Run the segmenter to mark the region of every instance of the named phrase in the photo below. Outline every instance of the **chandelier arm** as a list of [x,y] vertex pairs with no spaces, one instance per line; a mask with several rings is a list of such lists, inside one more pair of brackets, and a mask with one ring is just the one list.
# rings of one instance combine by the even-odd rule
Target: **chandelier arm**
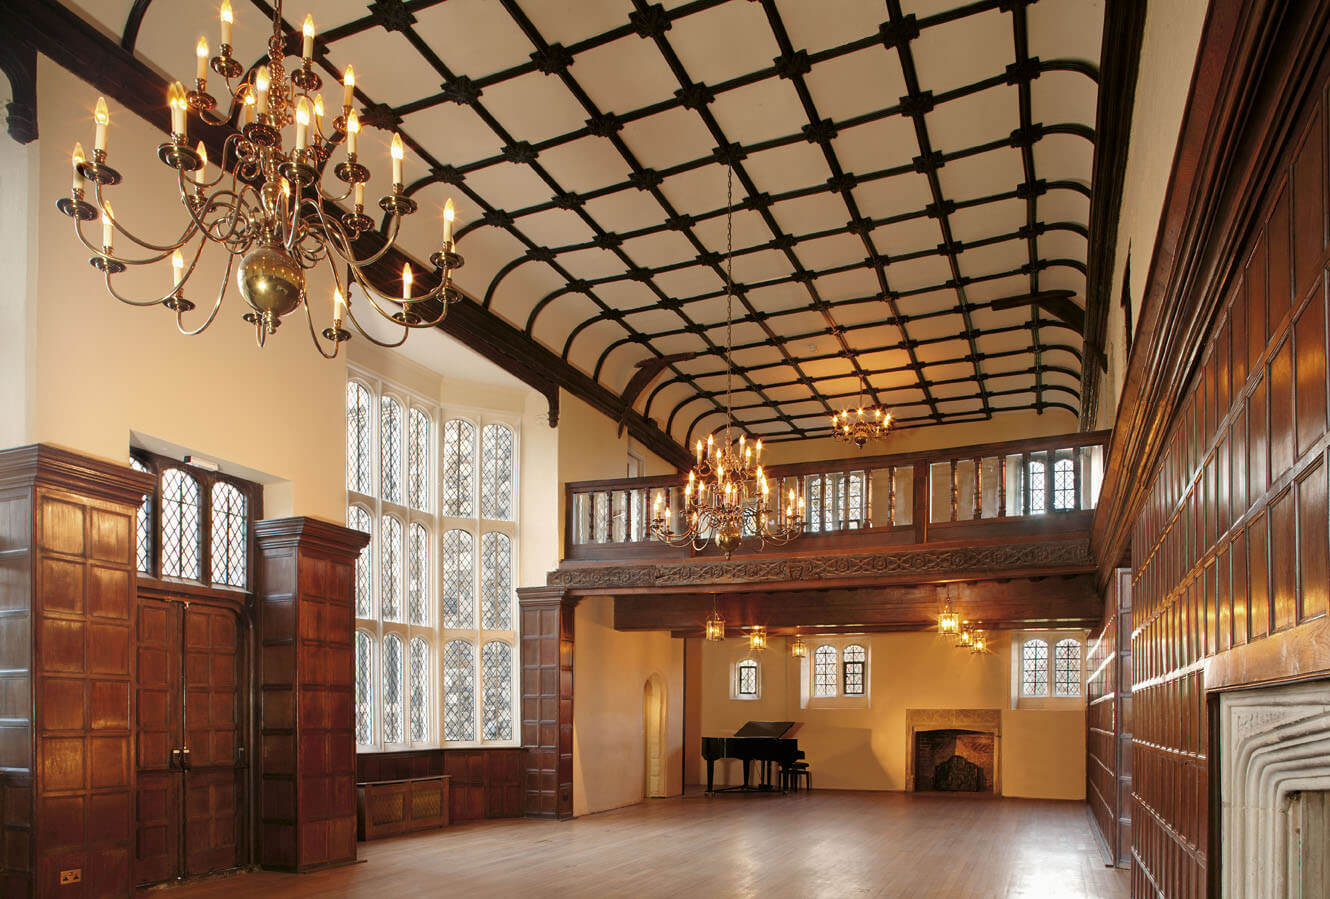
[[[241,222],[247,219],[249,210],[244,209],[242,195],[228,189],[215,191],[197,204],[189,202],[188,197],[184,204],[195,225],[207,239],[220,243],[230,248],[231,240],[237,235]],[[207,218],[208,213],[220,210],[225,213],[217,217],[210,223]],[[226,222],[230,222],[230,229],[223,233],[218,227]],[[245,245],[252,243],[252,238],[246,238]],[[226,201],[229,196],[234,201]]]
[[304,309],[311,339],[317,351],[326,359],[332,360],[336,358],[340,350],[341,340],[332,340],[333,351],[330,353],[325,350],[312,318],[308,297],[302,293],[301,305]]
[[95,256],[108,260],[121,263],[127,266],[132,265],[145,265],[155,263],[167,258],[173,252],[186,244],[191,235],[187,234],[181,242],[172,247],[166,249],[157,255],[138,259],[133,259],[106,252],[103,247],[96,246],[87,239],[82,230],[83,221],[75,219],[75,232],[81,243]]
[[111,283],[112,273],[108,271],[104,274],[107,291],[116,299],[127,305],[137,307],[148,307],[157,305],[161,305],[173,297],[173,292],[166,295],[157,299],[145,300],[136,300],[123,296],[115,290]]
[[363,259],[357,258],[350,246],[350,240],[340,222],[329,218],[322,206],[316,206],[315,210],[326,231],[333,235],[333,249],[344,263],[357,269],[374,264],[383,258],[394,248],[400,226],[400,217],[395,215],[390,218],[391,231],[384,246],[372,255]]
[[219,311],[230,282],[230,276],[234,262],[234,256],[229,256],[227,261],[226,270],[221,281],[216,300],[207,317],[200,326],[195,329],[185,329],[183,322],[184,309],[176,309],[177,327],[179,332],[185,336],[195,336],[200,334],[212,324]]
[[[95,193],[98,207],[102,214],[109,219],[115,231],[121,234],[139,247],[152,252],[161,252],[168,254],[181,247],[192,237],[194,226],[192,221],[187,225],[181,236],[175,243],[166,245],[157,245],[141,239],[122,226],[117,215],[106,216],[106,204],[103,197],[103,185],[97,182]],[[139,264],[115,257],[106,257],[130,264]],[[101,250],[95,250],[102,256]]]
[[[381,300],[409,309],[416,304],[442,298],[448,286],[447,278],[442,279],[437,287],[425,294],[410,298],[391,297],[369,283],[357,265],[349,267],[357,284],[361,286],[367,298],[379,314],[386,318],[393,319],[393,313],[385,311],[375,299],[376,295]],[[410,324],[399,322],[409,329],[413,327],[427,327],[425,323]],[[443,316],[434,322],[434,325],[441,321]],[[444,301],[445,311],[448,304]]]
[[[410,328],[403,325],[402,337],[394,342],[380,340],[365,329],[356,318],[348,301],[346,312],[349,321],[360,335],[374,345],[384,348],[393,348],[403,345],[410,333]],[[391,321],[390,316],[384,316],[384,318]]]

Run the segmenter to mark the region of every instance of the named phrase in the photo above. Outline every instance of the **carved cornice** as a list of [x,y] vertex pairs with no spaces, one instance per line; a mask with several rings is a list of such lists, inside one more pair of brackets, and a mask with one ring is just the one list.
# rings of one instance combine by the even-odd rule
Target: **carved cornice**
[[102,500],[136,506],[155,487],[152,475],[135,471],[128,466],[89,456],[49,444],[33,444],[0,451],[0,490],[15,487],[43,487],[64,490]]
[[355,560],[369,541],[369,535],[357,530],[306,516],[296,516],[279,519],[269,519],[255,522],[254,528],[259,551],[266,554],[275,551],[297,548],[301,551],[314,551]]
[[1088,569],[1092,564],[1088,540],[1066,540],[839,555],[645,564],[601,565],[593,567],[562,567],[548,574],[548,585],[583,591],[622,588],[697,586],[712,584],[758,584],[780,582],[801,582],[864,578],[906,578],[915,575],[962,574],[1049,570]]

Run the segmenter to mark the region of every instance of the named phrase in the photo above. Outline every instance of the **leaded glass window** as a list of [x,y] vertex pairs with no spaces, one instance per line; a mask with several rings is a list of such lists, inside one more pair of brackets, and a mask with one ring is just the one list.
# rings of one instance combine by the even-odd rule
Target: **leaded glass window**
[[428,625],[429,604],[428,600],[429,572],[429,534],[423,525],[414,521],[409,527],[408,554],[408,617],[411,624],[418,625]]
[[1081,642],[1071,637],[1057,642],[1054,648],[1054,695],[1058,697],[1079,697],[1081,693]]
[[355,597],[357,618],[369,618],[373,616],[373,574],[374,570],[373,553],[374,546],[371,514],[364,508],[358,505],[353,505],[348,508],[347,524],[349,528],[371,535],[370,543],[362,549],[357,559],[355,569]]
[[483,535],[481,551],[481,610],[482,626],[487,629],[510,629],[512,625],[512,559],[511,540],[506,534],[499,532],[490,532]]
[[1028,482],[1029,510],[1030,514],[1041,514],[1046,511],[1045,488],[1045,467],[1043,461],[1033,460],[1028,463]]
[[381,399],[380,410],[381,419],[380,428],[381,438],[380,459],[382,482],[382,499],[387,502],[402,504],[402,481],[401,477],[403,434],[402,407],[394,398],[385,396]]
[[512,516],[514,462],[513,458],[514,442],[512,429],[502,424],[489,424],[482,429],[482,437],[481,517],[493,520],[510,520]]
[[383,620],[400,621],[402,617],[402,572],[403,538],[401,521],[392,516],[384,516],[381,520],[381,582],[380,601]]
[[372,494],[372,401],[370,391],[360,381],[350,380],[347,385],[347,486],[349,490],[366,495]]
[[746,659],[739,662],[737,670],[737,693],[741,696],[757,696],[758,666],[756,660]]
[[1053,468],[1053,509],[1062,511],[1075,509],[1075,484],[1074,463],[1070,458],[1058,459]]
[[383,642],[383,688],[382,693],[383,715],[383,739],[385,743],[401,743],[403,738],[402,677],[403,672],[402,645],[400,638],[394,633],[385,635]]
[[430,419],[421,409],[412,407],[408,415],[407,458],[407,487],[409,504],[414,508],[421,511],[430,511],[429,469],[430,465],[430,440],[431,436]]
[[804,489],[806,504],[805,531],[818,532],[823,529],[823,479],[821,475],[806,475]]
[[865,691],[865,671],[867,654],[863,646],[856,644],[852,644],[845,647],[843,655],[843,691],[845,696],[863,695]]
[[1022,681],[1022,695],[1029,697],[1047,697],[1049,692],[1048,663],[1048,645],[1043,639],[1029,639],[1023,644],[1021,661]]
[[[149,492],[138,507],[136,518],[136,548],[137,568],[140,572],[152,574],[152,504],[154,493]],[[151,473],[149,468],[132,455],[129,464],[134,470],[144,473]]]
[[814,653],[813,692],[814,697],[833,697],[837,695],[837,651],[835,647],[827,645],[818,646]]
[[371,745],[373,741],[373,722],[372,715],[373,639],[370,634],[364,631],[356,631],[356,688],[355,692],[356,704],[356,740],[359,745]]
[[444,626],[450,628],[469,628],[474,626],[475,591],[474,582],[474,541],[471,533],[457,528],[444,533],[442,549],[442,606]]
[[244,588],[247,584],[247,514],[245,497],[236,487],[226,482],[218,481],[212,487],[211,542],[212,580],[217,583]]
[[444,425],[442,515],[456,517],[471,517],[474,513],[473,499],[475,468],[475,428],[470,422],[455,418]]
[[482,719],[484,740],[512,740],[512,649],[508,644],[500,641],[494,641],[484,645],[482,653],[483,699]]
[[864,504],[865,472],[858,471],[849,473],[847,487],[847,503],[845,527],[858,529],[862,526],[864,517]]
[[163,575],[197,580],[201,578],[201,547],[202,529],[200,484],[182,469],[170,468],[163,472],[161,479],[161,558]]
[[445,644],[443,656],[444,736],[445,741],[472,741],[475,737],[474,725],[475,721],[475,656],[472,644],[464,640],[453,640]]
[[422,742],[428,739],[429,729],[429,648],[424,640],[417,637],[410,641],[409,689],[409,705],[410,739],[416,742]]

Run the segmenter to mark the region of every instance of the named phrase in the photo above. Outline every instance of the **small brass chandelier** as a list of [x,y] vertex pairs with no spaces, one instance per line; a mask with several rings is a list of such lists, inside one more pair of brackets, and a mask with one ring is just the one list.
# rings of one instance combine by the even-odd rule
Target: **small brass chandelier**
[[792,639],[790,643],[790,653],[792,658],[805,658],[807,655],[807,643],[800,635],[796,634]]
[[705,640],[713,642],[723,641],[725,634],[725,621],[719,612],[717,607],[715,595],[713,593],[713,608],[711,613],[705,623]]
[[862,449],[868,441],[885,437],[893,422],[892,413],[879,407],[865,408],[863,402],[866,386],[862,374],[859,383],[860,388],[857,408],[852,412],[847,409],[831,416],[834,437],[840,441],[853,444]]
[[938,615],[937,631],[940,635],[953,636],[959,636],[961,623],[959,614],[954,611],[951,599],[950,585],[948,585],[947,596],[942,609]]
[[[158,159],[178,173],[179,200],[188,216],[178,237],[160,243],[131,234],[104,196],[104,189],[120,183],[123,176],[107,163],[109,113],[104,98],[96,104],[94,152],[90,159],[75,145],[71,195],[58,201],[60,211],[74,219],[76,236],[93,255],[88,262],[103,274],[109,294],[130,306],[163,306],[175,313],[179,332],[192,336],[208,329],[218,314],[234,268],[239,292],[249,308],[242,317],[255,326],[258,346],[279,327],[284,317],[303,307],[312,342],[325,358],[334,358],[353,327],[370,342],[387,347],[402,345],[411,329],[436,326],[462,295],[452,283],[452,273],[464,264],[452,238],[454,212],[450,199],[443,209],[442,241],[430,260],[436,271],[437,286],[417,294],[411,265],[403,265],[400,296],[387,296],[368,282],[365,272],[395,247],[403,218],[417,211],[417,203],[403,193],[403,144],[399,133],[392,140],[392,189],[377,204],[388,216],[383,245],[358,255],[354,244],[375,225],[363,206],[370,171],[357,157],[360,122],[354,108],[354,71],[349,65],[344,75],[341,111],[325,134],[321,78],[313,69],[315,27],[311,17],[304,19],[300,65],[288,75],[285,68],[286,42],[283,34],[282,0],[276,0],[267,62],[243,77],[243,65],[232,56],[231,36],[234,19],[230,0],[222,0],[220,53],[210,59],[206,38],[197,43],[194,89],[187,91],[179,81],[170,85],[171,137],[157,148]],[[207,245],[218,245],[228,253],[225,271],[210,311],[197,327],[187,328],[183,316],[196,307],[184,291]],[[163,297],[140,299],[123,296],[111,281],[128,267],[151,264],[171,260],[171,286]],[[189,146],[186,118],[191,111],[206,123],[237,128],[223,142],[219,176],[209,179],[205,145]],[[317,332],[307,292],[305,274],[325,264],[332,275],[331,326]],[[368,333],[356,316],[348,287],[356,283],[374,313],[402,329],[398,339],[380,340]],[[331,171],[344,190],[333,196],[324,185],[321,172],[338,146],[345,146],[345,156]],[[207,90],[209,69],[225,81],[226,117],[213,114],[219,103]],[[101,244],[94,244],[83,234],[83,223],[101,218]],[[115,252],[117,235],[136,247],[131,256]],[[87,181],[92,183],[96,205],[85,199]],[[293,145],[287,149],[285,130],[294,124]],[[343,213],[337,205],[351,198],[353,211]]]
[[733,168],[727,172],[727,246],[725,287],[727,314],[726,353],[727,384],[725,409],[726,421],[722,431],[707,437],[705,448],[700,438],[696,445],[696,462],[689,474],[683,493],[679,529],[675,529],[671,505],[662,491],[656,493],[650,527],[653,537],[672,546],[689,546],[701,551],[710,540],[729,559],[745,538],[755,539],[758,545],[784,545],[802,534],[805,502],[801,489],[791,488],[783,508],[778,485],[773,503],[771,488],[761,462],[762,442],[749,443],[745,434],[735,435],[732,406],[733,366],[732,354],[733,302],[732,261],[733,245]]
[[753,626],[748,634],[749,646],[750,652],[761,652],[767,650],[767,635],[766,628],[762,626]]

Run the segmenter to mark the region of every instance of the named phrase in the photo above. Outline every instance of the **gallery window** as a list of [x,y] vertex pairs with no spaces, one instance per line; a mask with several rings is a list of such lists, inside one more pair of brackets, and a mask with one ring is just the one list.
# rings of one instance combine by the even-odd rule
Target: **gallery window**
[[755,700],[760,698],[761,692],[760,666],[757,660],[751,657],[738,660],[732,667],[731,690],[731,698],[737,700]]
[[801,660],[801,681],[800,694],[802,707],[843,708],[866,708],[869,704],[869,679],[870,647],[864,637],[820,637],[810,655]]
[[1084,653],[1084,636],[1081,632],[1051,631],[1016,633],[1013,638],[1013,707],[1042,708],[1060,708],[1077,706],[1084,702],[1082,661]]

